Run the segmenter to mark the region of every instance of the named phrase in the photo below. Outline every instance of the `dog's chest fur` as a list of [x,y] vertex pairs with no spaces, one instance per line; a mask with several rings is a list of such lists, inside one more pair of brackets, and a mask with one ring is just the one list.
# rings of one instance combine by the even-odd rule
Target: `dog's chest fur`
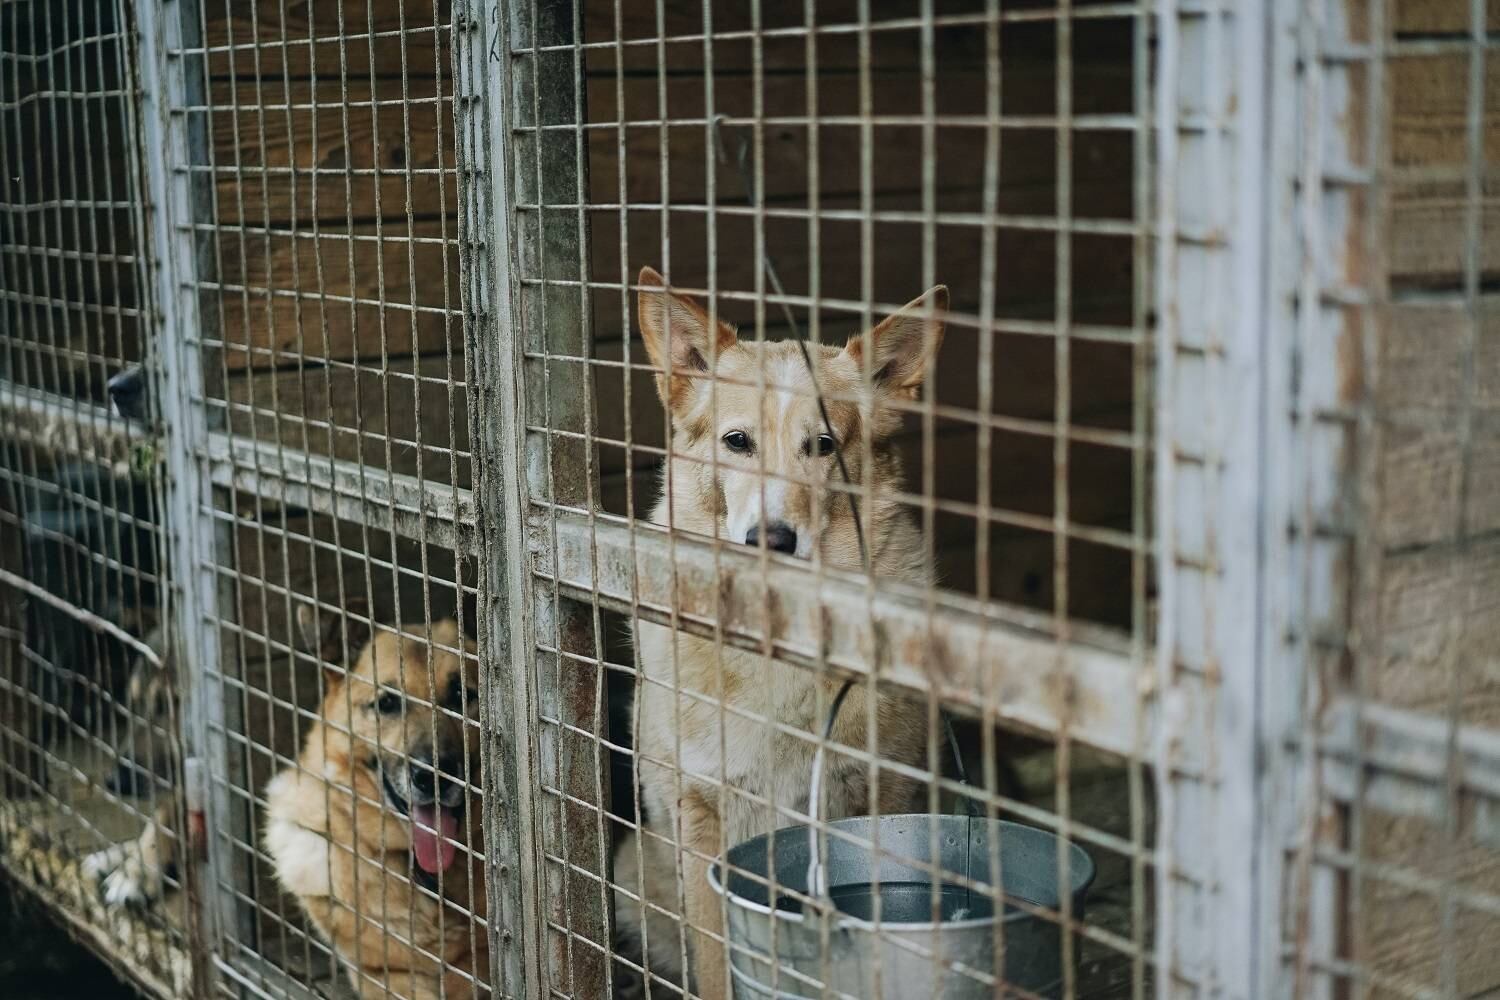
[[[649,680],[640,691],[640,740],[647,759],[679,760],[685,784],[715,791],[721,774],[726,788],[722,815],[730,843],[791,822],[783,813],[773,821],[770,809],[754,800],[765,799],[776,808],[806,813],[815,745],[812,734],[821,734],[833,687],[827,683],[821,700],[815,687],[820,683],[809,670],[770,661],[758,654],[716,645],[711,641],[682,634],[676,636],[676,671],[671,629],[641,622],[637,632],[642,666]],[[863,805],[865,782],[859,768],[840,761],[829,766],[838,770],[840,779],[826,782],[825,808],[828,815],[846,815]],[[669,774],[645,782],[653,823],[670,815],[670,803],[660,800],[676,786]],[[857,740],[849,724],[856,716],[854,703],[847,701],[840,718],[845,743]],[[805,738],[785,732],[781,726],[809,734]],[[672,691],[674,672],[680,693]],[[643,762],[646,771],[658,770]]]

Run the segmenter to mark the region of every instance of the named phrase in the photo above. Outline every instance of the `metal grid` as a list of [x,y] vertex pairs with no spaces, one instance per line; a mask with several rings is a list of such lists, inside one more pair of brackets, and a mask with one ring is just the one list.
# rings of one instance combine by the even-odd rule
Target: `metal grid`
[[277,4],[166,4],[153,9],[142,57],[162,68],[159,121],[168,155],[158,171],[169,210],[161,239],[175,250],[170,292],[181,304],[179,413],[195,433],[181,435],[181,462],[200,473],[196,490],[180,501],[197,543],[183,569],[198,594],[200,697],[191,716],[204,745],[215,823],[205,915],[215,930],[214,974],[255,991],[407,996],[478,995],[489,978],[479,724],[480,677],[473,644],[475,584],[452,512],[469,506],[468,402],[457,264],[458,220],[448,5],[288,8]]
[[[911,842],[847,833],[841,817],[921,813],[1013,821],[1079,844],[1098,869],[1082,912],[1064,891],[1077,858],[1058,847],[1041,890],[919,860],[916,908],[941,913],[935,882],[1018,914],[983,936],[998,955],[1057,950],[1054,984],[1004,971],[1014,995],[1470,996],[1495,986],[1482,942],[1495,915],[1493,800],[1500,763],[1486,710],[1495,646],[1488,249],[1490,26],[1482,3],[696,4],[155,1],[105,16],[65,2],[5,6],[4,476],[7,539],[63,506],[90,530],[4,554],[7,777],[33,799],[6,798],[6,861],[149,989],[282,996],[650,996],[725,995],[726,960],[774,988],[831,996],[995,988],[995,962],[966,963],[947,933],[905,931],[872,902],[878,952],[848,981],[839,903],[800,882],[802,864],[736,874],[822,929],[809,962],[753,963],[706,871],[745,837],[802,823],[814,850],[885,859],[941,840],[936,822],[910,820]],[[137,913],[101,906],[77,854],[146,831],[189,830],[204,822],[207,865],[185,851],[175,878],[197,889]],[[186,664],[154,719],[103,674],[105,642]],[[154,729],[170,773],[135,803],[99,790],[98,760],[133,761]],[[157,422],[142,429],[105,411],[102,379],[143,360]],[[51,614],[88,625],[90,673],[39,631]],[[73,720],[54,698],[61,678],[78,680],[92,713]],[[902,981],[904,963],[935,957],[945,970]],[[98,469],[88,488],[63,474],[74,459]],[[149,612],[176,641],[147,642]],[[421,781],[453,801],[423,806]]]
[[1481,944],[1493,936],[1500,886],[1494,829],[1493,682],[1497,662],[1494,481],[1497,472],[1493,300],[1496,108],[1495,11],[1480,3],[1422,4],[1332,3],[1308,8],[1296,21],[1298,50],[1307,65],[1301,98],[1309,149],[1301,177],[1313,226],[1296,290],[1303,314],[1298,340],[1338,354],[1338,385],[1318,387],[1310,417],[1336,429],[1345,474],[1340,501],[1312,505],[1301,530],[1323,534],[1344,566],[1350,584],[1327,628],[1309,638],[1320,683],[1336,696],[1304,734],[1303,754],[1316,768],[1311,827],[1294,855],[1301,895],[1287,964],[1308,993],[1406,997],[1479,995],[1500,986],[1500,972]]
[[[167,589],[168,533],[161,529],[164,474],[151,440],[156,363],[144,350],[152,319],[133,120],[137,77],[130,56],[133,25],[123,5],[34,3],[0,8],[0,185],[0,404],[8,415],[0,455],[0,670],[4,749],[0,753],[0,869],[67,918],[70,931],[106,949],[118,973],[159,991],[186,989],[191,919],[183,891],[192,863],[191,843],[173,788],[181,785],[184,761],[176,717],[178,678]],[[113,907],[107,902],[154,902],[146,916]]]
[[[825,821],[847,815],[944,812],[1016,819],[1084,845],[1101,865],[1091,909],[1010,901],[1061,932],[1058,982],[1031,988],[1074,996],[1152,990],[1152,800],[1146,770],[1149,582],[1148,373],[1149,62],[1146,11],[1135,6],[959,10],[657,4],[653,12],[546,4],[512,13],[507,30],[511,227],[527,468],[518,514],[528,522],[535,569],[519,586],[530,594],[538,825],[532,832],[545,890],[538,971],[552,995],[589,996],[630,989],[674,996],[686,961],[703,996],[725,995],[725,905],[704,893],[706,868],[741,840],[791,824],[812,824],[824,849],[841,838]],[[883,383],[875,346],[851,363],[841,348],[938,282],[949,295],[908,306],[915,327],[935,317],[947,328],[937,357],[891,355],[921,391]],[[822,973],[771,965],[767,987],[836,995],[918,987],[878,960],[863,987],[836,986]],[[836,438],[839,463],[777,440],[774,409]],[[814,820],[808,795],[815,751],[826,751],[835,804]],[[791,559],[746,534],[797,515],[800,544]],[[767,444],[750,459],[718,444],[737,404],[740,431]],[[811,354],[755,363],[762,344],[804,336]],[[959,718],[970,784],[959,781],[942,721]],[[1044,737],[1022,758],[999,726],[1029,724]],[[835,738],[819,737],[843,681],[854,682]],[[999,906],[999,887],[924,867]],[[764,893],[821,905],[776,872]],[[800,492],[801,514],[773,512],[768,497]],[[673,304],[645,264],[704,309]],[[689,326],[642,329],[674,309]],[[893,858],[894,848],[855,837],[856,848]],[[720,320],[739,323],[738,339],[709,333]],[[950,972],[986,989],[988,970]],[[942,952],[933,934],[905,954]]]

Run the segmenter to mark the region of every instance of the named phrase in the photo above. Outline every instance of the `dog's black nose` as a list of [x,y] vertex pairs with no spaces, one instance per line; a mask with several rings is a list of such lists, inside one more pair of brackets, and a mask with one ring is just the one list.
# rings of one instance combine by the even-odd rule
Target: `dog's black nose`
[[[783,522],[771,522],[766,525],[766,547],[773,551],[789,554],[795,554],[797,543],[797,535],[794,529]],[[745,544],[752,546],[758,545],[760,538],[760,529],[758,525],[750,528],[746,535]]]
[[133,366],[118,373],[108,380],[107,389],[111,399],[120,415],[129,418],[139,418],[143,416],[142,404],[145,392],[145,382],[141,368]]
[[429,755],[413,755],[409,765],[411,786],[417,801],[424,803],[446,798],[449,789],[458,785],[462,761],[455,755],[443,755],[434,763]]

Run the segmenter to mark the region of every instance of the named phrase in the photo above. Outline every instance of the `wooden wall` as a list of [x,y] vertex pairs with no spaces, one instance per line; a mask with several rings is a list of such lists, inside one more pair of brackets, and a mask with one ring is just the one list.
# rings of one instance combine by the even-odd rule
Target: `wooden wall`
[[[868,248],[875,302],[904,303],[924,290],[922,128],[906,123],[922,112],[921,40],[916,29],[874,31],[870,37],[868,100],[878,122],[869,132],[870,204],[877,213],[909,213],[864,227],[850,212],[862,206],[861,62],[857,34],[817,34],[811,62],[805,37],[774,32],[802,24],[801,5],[770,5],[762,14],[766,37],[758,54],[747,39],[714,42],[712,74],[704,66],[702,4],[672,1],[664,7],[666,33],[686,38],[665,45],[666,72],[657,73],[658,48],[627,43],[657,34],[654,16],[624,17],[618,32],[608,9],[586,23],[589,41],[620,39],[627,45],[588,51],[588,89],[590,132],[589,147],[593,274],[596,282],[631,282],[642,264],[668,268],[675,285],[704,288],[708,283],[710,131],[702,124],[710,82],[715,115],[763,115],[764,199],[771,212],[819,209],[816,253],[806,217],[767,217],[764,243],[789,294],[806,294],[815,275],[821,298],[863,301],[862,253]],[[1059,182],[1067,185],[1075,217],[1118,222],[1133,218],[1134,140],[1130,131],[1074,128],[1070,177],[1058,177],[1057,130],[1036,123],[1057,112],[1058,65],[1053,22],[1007,24],[1001,36],[1001,109],[1015,124],[1001,128],[997,212],[1012,220],[995,228],[994,273],[984,275],[983,230],[960,216],[982,211],[985,129],[949,123],[933,129],[932,186],[941,220],[932,230],[931,278],[951,287],[954,311],[976,315],[982,280],[994,279],[996,321],[1048,322],[1057,316],[1058,256],[1056,233],[1019,221],[1056,218]],[[663,436],[663,415],[647,372],[634,373],[629,411],[632,451],[623,447],[626,412],[620,369],[597,370],[599,421],[620,443],[599,449],[605,506],[624,513],[629,490],[638,516],[650,511]],[[1074,25],[1071,98],[1074,116],[1133,113],[1132,21],[1099,18]],[[1133,256],[1130,236],[1074,234],[1067,286],[1073,323],[1129,327],[1133,303]],[[993,333],[993,413],[1049,424],[1055,418],[1056,348],[1051,335]],[[1131,429],[1132,350],[1078,339],[1070,345],[1071,424],[1085,428]],[[1050,518],[1055,510],[1052,436],[997,429],[990,450],[994,508]],[[1130,455],[1124,449],[1074,444],[1069,450],[1070,518],[1078,523],[1129,529],[1131,509]],[[945,120],[983,123],[986,110],[985,32],[971,24],[935,30],[935,109]],[[1051,533],[991,524],[991,595],[1051,609],[1054,543]],[[714,159],[716,287],[730,293],[756,289],[755,227],[739,171]],[[1072,613],[1125,625],[1130,615],[1130,558],[1121,550],[1075,541],[1069,545]],[[931,460],[936,497],[970,505],[976,500],[977,434],[973,421],[941,419]],[[934,383],[940,405],[978,407],[979,336],[973,325],[950,324]],[[966,514],[939,512],[935,539],[946,586],[974,592],[977,520]],[[644,363],[645,352],[617,289],[594,295],[596,356],[614,362]],[[859,329],[859,317],[827,307],[820,316],[822,340],[839,342]],[[921,424],[913,417],[905,434],[910,492],[922,493]],[[713,30],[733,32],[750,26],[736,4],[713,4]],[[750,303],[723,297],[720,314],[752,331],[755,316]],[[819,24],[854,23],[859,15],[853,4],[818,5]],[[910,13],[901,5],[874,4],[869,15],[877,23]],[[786,334],[780,309],[766,309],[766,337]],[[732,158],[749,129],[725,127],[723,137]],[[814,165],[819,190],[808,192]]]
[[211,297],[209,321],[222,348],[209,363],[218,367],[228,425],[237,432],[406,474],[467,486],[470,477],[457,259],[457,199],[448,4],[395,4],[283,4],[276,0],[208,4],[209,84],[219,295]]
[[[1368,699],[1445,718],[1454,702],[1461,723],[1500,728],[1500,433],[1500,299],[1489,292],[1500,273],[1500,60],[1489,56],[1483,86],[1480,264],[1481,297],[1476,330],[1464,306],[1468,54],[1457,46],[1439,54],[1392,56],[1387,65],[1388,86],[1381,105],[1389,138],[1385,273],[1393,304],[1382,312],[1370,396],[1376,426],[1371,453],[1361,456],[1364,496],[1374,501],[1365,528],[1369,563],[1361,568],[1353,593],[1365,657],[1356,663]],[[1489,945],[1500,931],[1500,921],[1462,906],[1451,930],[1445,929],[1435,893],[1382,879],[1368,868],[1359,885],[1361,908],[1351,915],[1347,941],[1353,958],[1379,978],[1369,997],[1408,996],[1407,988],[1438,989],[1445,944],[1455,950],[1458,995],[1488,995],[1500,987],[1500,962]],[[1470,891],[1500,896],[1500,850],[1477,832],[1466,806],[1457,837],[1446,837],[1437,821],[1392,817],[1368,809],[1362,816],[1360,854],[1367,860],[1434,883],[1446,878]],[[1398,0],[1393,9],[1396,39],[1461,43],[1469,29],[1469,5],[1459,0]],[[1468,394],[1471,443],[1466,451],[1458,428]],[[1500,3],[1488,3],[1489,32],[1500,30]],[[1464,351],[1473,333],[1472,367]]]

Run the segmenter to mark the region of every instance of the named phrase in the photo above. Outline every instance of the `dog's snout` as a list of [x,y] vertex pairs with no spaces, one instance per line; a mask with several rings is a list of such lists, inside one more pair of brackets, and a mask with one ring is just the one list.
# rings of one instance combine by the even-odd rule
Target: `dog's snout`
[[107,382],[107,391],[118,412],[128,418],[139,418],[142,414],[142,405],[145,389],[145,383],[142,371],[137,367],[130,367],[112,376]]
[[450,804],[461,790],[460,769],[463,761],[455,754],[443,754],[434,761],[432,754],[413,755],[409,765],[410,782],[414,800],[423,804],[438,801]]
[[[790,526],[783,522],[770,522],[765,527],[765,539],[767,548],[773,551],[794,555],[797,545],[797,532]],[[760,541],[760,526],[750,527],[746,535],[745,544],[756,547]]]

